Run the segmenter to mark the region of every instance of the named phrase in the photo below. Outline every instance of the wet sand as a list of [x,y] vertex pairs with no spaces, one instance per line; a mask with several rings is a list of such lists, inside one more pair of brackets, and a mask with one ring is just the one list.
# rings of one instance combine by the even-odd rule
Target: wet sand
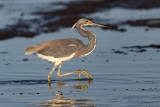
[[[33,2],[24,0],[15,2],[5,1],[0,1],[0,10],[2,10],[1,15],[4,18],[0,18],[1,25],[0,26],[0,57],[0,102],[0,106],[11,107],[20,107],[27,106],[31,107],[62,106],[91,107],[97,106],[98,107],[132,107],[136,106],[143,107],[160,107],[160,97],[159,93],[160,87],[160,60],[159,55],[160,49],[159,42],[160,36],[159,23],[160,13],[159,2],[158,0],[154,0],[147,4],[144,4],[145,0],[141,0],[137,3],[132,0],[128,0],[127,2],[120,1],[108,2],[106,4],[102,2],[96,3],[85,13],[83,9],[86,5],[78,12],[81,14],[76,14],[79,5],[88,4],[89,1],[85,2],[81,1],[75,3],[75,7],[71,2],[45,1]],[[64,73],[80,69],[85,70],[93,76],[93,81],[88,79],[84,76],[82,76],[82,80],[78,80],[78,75],[73,75],[62,78],[56,77],[57,70],[53,72],[51,84],[48,84],[47,80],[47,76],[53,65],[53,64],[39,58],[36,55],[26,56],[24,51],[26,47],[32,45],[55,39],[66,38],[79,38],[87,44],[88,40],[80,36],[76,30],[70,30],[71,26],[81,17],[85,17],[91,19],[96,22],[110,26],[112,27],[108,29],[103,29],[96,27],[84,27],[95,33],[97,37],[97,46],[94,52],[84,58],[78,58],[65,62],[62,67],[62,73]],[[70,11],[71,13],[64,16],[63,12],[64,8],[69,9],[75,8],[75,11]],[[62,11],[62,13],[57,14],[56,11]]]

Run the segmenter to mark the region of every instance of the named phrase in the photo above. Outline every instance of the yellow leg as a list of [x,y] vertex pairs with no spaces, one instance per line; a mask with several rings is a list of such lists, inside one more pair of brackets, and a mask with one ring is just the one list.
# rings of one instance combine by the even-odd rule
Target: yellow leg
[[58,77],[62,77],[67,76],[73,74],[78,73],[78,79],[80,79],[80,75],[82,74],[86,75],[89,79],[93,79],[91,75],[87,72],[84,70],[76,70],[68,73],[62,74],[60,74],[60,70],[62,66],[62,61],[59,66],[58,72],[57,75]]
[[54,66],[48,75],[48,82],[50,82],[52,74],[55,69],[57,65],[55,64]]

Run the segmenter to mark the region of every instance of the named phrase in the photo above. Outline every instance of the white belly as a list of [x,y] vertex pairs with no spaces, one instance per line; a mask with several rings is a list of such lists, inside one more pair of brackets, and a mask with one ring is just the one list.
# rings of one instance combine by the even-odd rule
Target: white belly
[[62,61],[66,61],[72,59],[74,57],[75,53],[71,54],[70,56],[61,58],[55,58],[52,56],[47,56],[40,54],[38,54],[38,57],[43,58],[41,59],[47,60],[51,62],[55,62],[57,64],[61,63]]

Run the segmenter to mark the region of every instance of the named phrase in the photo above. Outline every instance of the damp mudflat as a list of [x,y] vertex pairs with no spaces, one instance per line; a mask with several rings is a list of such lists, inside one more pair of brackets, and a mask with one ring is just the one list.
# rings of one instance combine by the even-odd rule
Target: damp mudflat
[[[156,7],[147,9],[136,9],[118,8],[114,7],[101,12],[97,12],[84,15],[83,17],[94,19],[98,23],[107,23],[119,26],[115,29],[102,29],[98,27],[85,27],[85,29],[91,30],[97,37],[97,45],[95,50],[91,54],[84,58],[77,58],[63,63],[61,73],[66,73],[75,70],[81,69],[87,71],[93,76],[93,80],[88,80],[83,74],[81,80],[78,80],[78,75],[76,74],[61,78],[57,78],[57,70],[55,70],[52,76],[50,85],[47,81],[47,76],[53,66],[53,64],[39,58],[38,58],[36,54],[27,56],[24,51],[26,47],[32,45],[55,39],[66,38],[77,38],[81,40],[87,45],[88,40],[80,36],[76,30],[69,30],[73,26],[60,28],[54,32],[38,32],[36,36],[27,38],[23,37],[14,37],[6,39],[2,39],[0,42],[0,106],[7,107],[41,107],[60,106],[90,107],[136,107],[134,106],[143,107],[160,107],[160,97],[159,93],[160,89],[160,47],[159,43],[160,37],[160,29],[157,24],[160,17],[160,8]],[[12,3],[11,9],[15,8],[15,14],[25,13],[24,16],[27,20],[34,18],[41,18],[37,15],[29,14],[36,11],[40,8],[44,7],[53,2],[49,0],[45,1],[39,1],[39,3],[30,5],[31,1],[25,1],[23,2],[13,2],[9,1],[7,2],[1,1],[0,9],[4,11],[0,14],[8,18],[0,18],[0,22],[4,22],[1,26],[1,30],[7,28],[7,22],[12,25],[16,19],[13,13],[8,15],[9,7]],[[146,24],[142,23],[140,26],[137,20],[149,20]],[[33,7],[35,6],[40,7],[36,9],[31,8],[32,12],[28,11],[29,6]],[[65,8],[62,6],[55,8],[51,8],[51,10]],[[27,7],[25,9],[21,9],[22,4]],[[136,21],[131,24],[129,20]],[[34,22],[32,28],[37,26]],[[19,10],[16,10],[16,6],[20,8]],[[123,31],[116,29],[123,29]]]

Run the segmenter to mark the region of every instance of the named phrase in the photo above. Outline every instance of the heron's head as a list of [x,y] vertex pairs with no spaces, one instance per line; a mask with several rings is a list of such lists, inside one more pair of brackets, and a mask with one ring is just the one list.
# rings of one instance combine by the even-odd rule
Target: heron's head
[[82,18],[84,19],[79,19],[73,26],[71,29],[73,29],[76,25],[89,26],[95,26],[106,27],[108,27],[101,24],[95,23],[87,19]]

